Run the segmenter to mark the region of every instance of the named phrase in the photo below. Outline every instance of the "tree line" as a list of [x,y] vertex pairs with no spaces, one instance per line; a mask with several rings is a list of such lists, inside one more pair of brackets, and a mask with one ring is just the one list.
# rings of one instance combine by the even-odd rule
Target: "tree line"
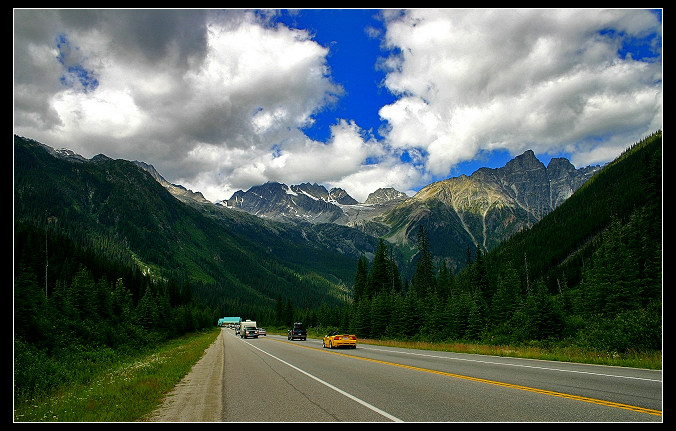
[[640,215],[628,225],[622,226],[616,222],[603,236],[602,243],[584,268],[584,281],[576,287],[568,286],[564,277],[556,293],[550,293],[543,279],[528,280],[526,258],[519,269],[511,262],[503,266],[497,274],[490,274],[486,256],[479,247],[467,253],[467,266],[456,275],[448,270],[444,262],[435,265],[430,255],[424,227],[419,227],[418,240],[419,257],[415,273],[410,281],[400,279],[397,265],[383,241],[371,263],[364,257],[359,259],[355,281],[353,302],[341,309],[320,311],[315,317],[317,325],[341,327],[363,338],[408,340],[474,342],[490,344],[565,343],[591,349],[622,352],[661,350],[661,273],[657,249],[645,255],[645,266],[624,245],[642,229]]

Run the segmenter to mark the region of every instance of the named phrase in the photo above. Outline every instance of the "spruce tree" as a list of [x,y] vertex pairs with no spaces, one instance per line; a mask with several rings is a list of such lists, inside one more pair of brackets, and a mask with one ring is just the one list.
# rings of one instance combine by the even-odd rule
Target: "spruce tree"
[[442,259],[441,264],[439,271],[437,294],[439,300],[445,303],[450,299],[453,293],[454,276],[452,272],[447,268],[446,261]]
[[413,281],[413,286],[418,296],[422,298],[428,295],[436,295],[437,286],[437,282],[435,274],[433,259],[427,234],[424,226],[420,225],[417,235],[418,260]]
[[380,239],[378,248],[374,257],[369,275],[367,286],[367,297],[372,298],[376,295],[383,292],[389,292],[391,289],[392,280],[390,264],[388,257],[387,249],[382,239]]
[[384,336],[390,320],[391,305],[390,294],[386,292],[382,292],[375,295],[371,302],[370,315],[370,338],[380,339]]
[[354,287],[354,301],[359,302],[366,294],[368,287],[369,270],[368,266],[369,266],[367,258],[363,255],[361,255],[358,260],[357,267],[357,271],[355,276]]
[[520,298],[520,281],[518,273],[510,263],[497,278],[497,289],[492,300],[490,309],[491,323],[495,325],[499,325],[509,321],[517,308]]

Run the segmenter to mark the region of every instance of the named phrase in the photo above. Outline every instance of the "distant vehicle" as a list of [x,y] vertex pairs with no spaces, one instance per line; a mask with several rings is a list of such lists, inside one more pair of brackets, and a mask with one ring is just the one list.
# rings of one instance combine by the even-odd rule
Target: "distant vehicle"
[[263,335],[261,336],[266,336],[266,330],[263,328],[258,328],[258,334],[259,336]]
[[240,337],[243,338],[258,338],[258,329],[254,327],[245,327],[244,329],[240,331]]
[[355,335],[342,333],[338,331],[335,331],[323,337],[323,348],[336,348],[341,347],[356,348],[357,344],[357,338]]
[[296,322],[291,329],[288,330],[288,340],[300,339],[301,340],[306,340],[307,336],[307,331],[304,327],[302,323],[298,322]]
[[251,337],[254,338],[258,338],[258,334],[256,322],[249,320],[244,321],[240,321],[239,334],[241,338],[247,338]]

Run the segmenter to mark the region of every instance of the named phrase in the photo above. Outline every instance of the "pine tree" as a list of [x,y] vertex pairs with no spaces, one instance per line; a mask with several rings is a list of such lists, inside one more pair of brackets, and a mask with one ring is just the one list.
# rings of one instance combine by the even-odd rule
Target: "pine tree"
[[275,306],[275,315],[276,321],[275,321],[277,325],[286,325],[286,323],[284,317],[284,305],[281,294],[278,294],[276,299]]
[[438,287],[437,292],[439,300],[445,303],[452,297],[454,285],[454,277],[452,272],[447,268],[446,261],[442,260],[439,272],[438,281]]
[[448,320],[449,330],[449,337],[453,339],[461,339],[466,333],[469,317],[469,312],[473,304],[472,295],[469,291],[462,291],[458,294],[453,296],[452,300],[448,302],[446,315]]
[[486,304],[480,291],[478,290],[471,295],[471,305],[467,321],[467,326],[465,334],[465,338],[469,340],[478,340],[480,337],[486,326]]
[[370,315],[370,338],[379,339],[383,337],[386,331],[390,318],[391,307],[390,294],[386,292],[383,292],[376,294],[371,302]]
[[413,292],[411,292],[405,296],[404,304],[405,308],[405,314],[408,318],[404,322],[404,336],[408,338],[416,336],[420,333],[423,323],[423,318],[419,302],[419,297]]
[[118,321],[129,322],[131,321],[133,306],[133,297],[131,292],[124,286],[122,278],[118,278],[115,284],[111,297],[111,306],[113,311],[114,319]]
[[404,296],[399,293],[394,293],[391,299],[391,306],[390,321],[386,329],[386,337],[391,339],[404,338],[405,328],[411,321],[405,303]]
[[366,338],[370,337],[371,333],[370,316],[371,318],[371,300],[367,298],[363,298],[362,300],[355,304],[354,313],[351,322],[352,327],[350,332],[354,332],[359,337]]
[[388,257],[387,249],[382,239],[380,239],[378,248],[374,257],[369,275],[367,286],[367,297],[372,298],[383,292],[389,292],[391,289],[392,280],[390,264]]
[[560,311],[549,294],[545,285],[542,281],[538,281],[534,284],[532,293],[526,298],[524,310],[528,325],[528,329],[527,333],[529,339],[541,340],[559,336],[562,330],[563,324],[563,320]]
[[422,224],[418,229],[417,240],[417,245],[419,258],[417,263],[413,281],[413,286],[418,296],[422,298],[428,295],[436,295],[437,285],[435,274],[433,259],[427,234]]
[[14,288],[14,326],[15,334],[31,342],[38,341],[40,337],[41,330],[39,322],[41,314],[45,313],[45,299],[44,291],[38,284],[37,277],[31,269],[26,267],[22,267],[15,279]]
[[473,289],[479,293],[484,301],[488,299],[490,287],[489,288],[488,273],[484,254],[478,244],[476,250],[476,257],[473,266]]
[[96,283],[97,312],[101,319],[106,321],[112,319],[114,315],[113,311],[112,302],[112,293],[109,285],[107,281],[102,277]]
[[368,287],[369,270],[368,266],[369,266],[367,258],[363,255],[361,255],[358,260],[357,267],[357,271],[355,276],[354,287],[354,301],[357,302],[363,298],[366,294]]
[[510,320],[518,306],[520,298],[520,281],[518,273],[510,263],[498,277],[497,284],[497,289],[493,297],[490,308],[491,324],[499,325],[507,322]]
[[146,289],[145,293],[137,305],[136,312],[137,320],[140,325],[147,330],[153,329],[156,324],[157,319],[156,316],[156,312],[153,295],[151,289]]
[[403,289],[401,277],[398,266],[392,252],[392,246],[389,249],[388,265],[391,283],[390,290],[391,294],[398,294],[402,293]]
[[83,266],[81,266],[71,283],[68,293],[69,299],[76,309],[80,318],[85,319],[96,319],[99,317],[97,311],[96,284],[90,272]]

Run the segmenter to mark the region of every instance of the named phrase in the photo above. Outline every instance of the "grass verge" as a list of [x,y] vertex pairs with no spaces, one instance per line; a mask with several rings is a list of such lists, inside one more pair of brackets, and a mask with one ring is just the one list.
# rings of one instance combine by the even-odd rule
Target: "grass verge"
[[360,339],[359,343],[396,347],[438,351],[511,357],[602,365],[662,370],[662,351],[648,352],[637,352],[631,351],[623,353],[594,351],[571,346],[516,346],[490,345],[466,343],[455,343],[411,341],[377,340]]
[[39,399],[16,400],[14,408],[14,421],[19,422],[130,422],[135,421],[150,413],[159,406],[165,394],[173,389],[203,355],[205,351],[214,341],[220,332],[220,327],[208,331],[190,334],[165,343],[150,351],[136,357],[121,359],[116,365],[104,372],[94,375],[87,379],[88,384],[72,384]]

